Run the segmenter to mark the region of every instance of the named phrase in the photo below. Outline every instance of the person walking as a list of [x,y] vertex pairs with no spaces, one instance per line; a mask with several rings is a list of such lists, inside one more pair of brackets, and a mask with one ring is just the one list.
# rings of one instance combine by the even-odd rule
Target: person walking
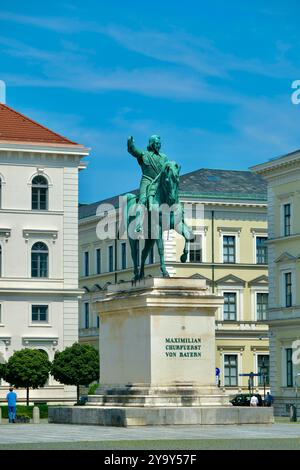
[[8,392],[6,397],[8,405],[8,415],[9,423],[14,423],[16,418],[16,409],[17,395],[14,391],[13,387],[9,387],[9,392]]

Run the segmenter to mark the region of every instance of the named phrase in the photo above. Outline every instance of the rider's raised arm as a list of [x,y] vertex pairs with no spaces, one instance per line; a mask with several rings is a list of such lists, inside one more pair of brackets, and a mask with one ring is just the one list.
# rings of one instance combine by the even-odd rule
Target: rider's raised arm
[[142,159],[143,155],[143,151],[140,150],[136,148],[133,137],[132,136],[128,138],[127,143],[127,148],[129,153],[139,160]]

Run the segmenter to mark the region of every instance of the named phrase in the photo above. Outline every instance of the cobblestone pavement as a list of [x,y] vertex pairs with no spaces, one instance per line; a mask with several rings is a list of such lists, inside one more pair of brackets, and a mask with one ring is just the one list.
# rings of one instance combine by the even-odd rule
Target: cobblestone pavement
[[124,428],[80,425],[50,424],[46,423],[37,425],[31,424],[20,424],[0,425],[0,444],[21,443],[36,443],[71,442],[89,441],[93,442],[100,441],[139,440],[160,440],[167,439],[171,440],[194,439],[231,439],[300,438],[300,426],[293,423],[285,424],[263,425],[250,425],[234,426],[230,425],[182,426],[150,427],[136,427]]

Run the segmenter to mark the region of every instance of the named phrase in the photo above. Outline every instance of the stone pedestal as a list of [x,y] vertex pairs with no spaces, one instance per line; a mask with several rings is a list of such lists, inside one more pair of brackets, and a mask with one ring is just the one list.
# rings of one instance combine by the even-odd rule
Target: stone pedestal
[[89,398],[89,405],[120,406],[165,406],[169,407],[188,406],[220,406],[229,402],[215,385],[215,317],[216,309],[223,304],[223,298],[207,293],[205,281],[197,279],[175,278],[149,278],[136,284],[128,283],[109,286],[106,298],[97,302],[94,308],[100,314],[100,381],[103,385],[97,390],[96,395]]
[[232,407],[225,393],[215,386],[215,316],[217,308],[223,305],[223,297],[209,294],[204,281],[197,279],[175,278],[150,278],[134,284],[128,283],[109,286],[107,295],[103,300],[95,302],[94,307],[100,317],[100,386],[95,395],[89,397],[87,406],[71,408],[50,408],[48,421],[59,423],[96,424],[109,426],[193,424],[222,424],[271,423],[274,418],[270,408],[256,409]]

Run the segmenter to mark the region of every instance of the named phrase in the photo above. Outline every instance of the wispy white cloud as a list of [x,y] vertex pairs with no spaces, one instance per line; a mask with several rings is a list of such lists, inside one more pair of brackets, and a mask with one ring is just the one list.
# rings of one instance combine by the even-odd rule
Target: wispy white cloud
[[9,38],[0,37],[0,51],[4,54],[21,58],[35,60],[41,69],[40,77],[25,75],[17,75],[2,73],[2,78],[16,86],[53,87],[82,90],[93,92],[116,91],[124,91],[154,97],[161,97],[179,100],[228,103],[232,104],[238,102],[240,98],[237,93],[223,86],[222,88],[210,85],[206,80],[202,79],[195,74],[176,68],[144,68],[128,70],[120,68],[116,69],[98,68],[89,63],[87,54],[73,51],[68,42],[67,49],[64,43],[60,51],[46,51]]
[[139,30],[126,28],[118,25],[106,25],[93,21],[87,21],[80,18],[52,17],[44,17],[25,15],[1,11],[0,20],[9,21],[50,30],[60,33],[71,34],[83,32],[98,33],[109,37],[120,45],[128,50],[141,54],[161,62],[174,64],[190,68],[205,77],[217,77],[230,78],[231,73],[237,71],[269,77],[278,78],[297,76],[298,69],[292,63],[285,59],[284,54],[277,54],[280,47],[280,41],[274,44],[274,60],[270,62],[254,57],[239,57],[221,50],[210,40],[201,36],[192,35],[175,29],[168,32],[162,32],[154,30]]
[[[156,31],[138,31],[112,25],[102,29],[102,33],[107,35],[124,47],[128,49],[158,60],[187,66],[201,73],[205,76],[211,76],[229,78],[231,72],[238,71],[277,78],[294,76],[297,72],[297,68],[290,63],[282,56],[274,57],[274,61],[270,63],[266,62],[254,57],[244,58],[233,55],[219,50],[212,41],[202,37],[197,37],[184,32],[176,31],[169,33],[163,33]],[[275,56],[280,46],[280,42],[273,46]]]
[[85,31],[98,31],[98,27],[96,22],[89,21],[82,21],[81,19],[60,17],[44,17],[25,15],[10,12],[0,11],[0,20],[13,22],[19,24],[37,27],[50,30],[57,32],[69,34]]

